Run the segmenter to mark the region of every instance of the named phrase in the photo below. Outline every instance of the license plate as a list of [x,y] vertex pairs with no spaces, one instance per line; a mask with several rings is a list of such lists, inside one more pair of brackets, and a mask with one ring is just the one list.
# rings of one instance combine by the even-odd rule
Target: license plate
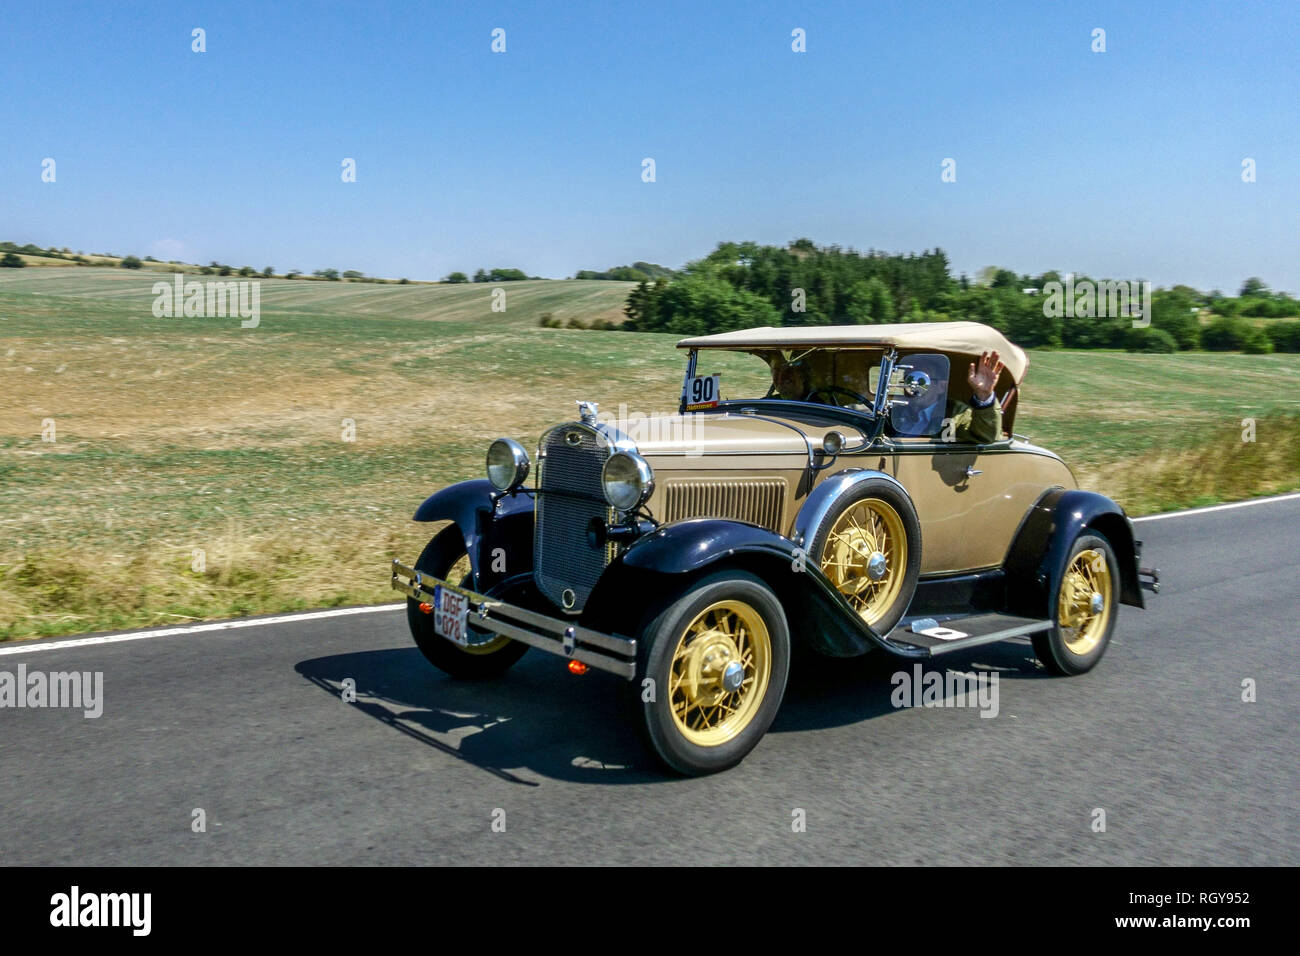
[[433,618],[436,633],[462,646],[467,644],[468,599],[464,596],[440,585],[435,587]]

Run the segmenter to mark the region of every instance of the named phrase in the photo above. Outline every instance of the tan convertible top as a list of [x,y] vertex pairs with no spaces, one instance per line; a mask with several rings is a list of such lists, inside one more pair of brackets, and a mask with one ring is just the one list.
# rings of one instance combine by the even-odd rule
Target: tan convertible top
[[789,327],[762,327],[683,339],[677,343],[677,348],[742,350],[780,348],[863,348],[889,346],[910,351],[930,351],[977,357],[982,351],[997,350],[1007,372],[1017,385],[1023,378],[1029,362],[1025,352],[992,327],[977,322],[945,322],[871,325]]

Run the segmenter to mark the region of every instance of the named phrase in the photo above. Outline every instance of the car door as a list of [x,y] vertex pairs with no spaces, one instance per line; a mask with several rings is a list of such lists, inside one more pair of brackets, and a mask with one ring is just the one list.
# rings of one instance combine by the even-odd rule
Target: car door
[[922,575],[963,572],[1001,566],[1025,513],[1046,489],[1059,485],[1074,487],[1073,479],[1059,458],[1044,450],[1007,439],[993,444],[947,443],[923,439],[898,438],[886,441],[882,459],[911,496],[922,527]]

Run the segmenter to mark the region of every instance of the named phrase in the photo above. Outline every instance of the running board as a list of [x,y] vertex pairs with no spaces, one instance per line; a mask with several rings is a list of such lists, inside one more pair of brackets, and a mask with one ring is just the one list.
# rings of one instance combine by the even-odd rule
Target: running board
[[912,621],[906,628],[897,628],[886,637],[886,643],[896,646],[904,656],[926,658],[1048,630],[1054,625],[1050,619],[1043,620],[998,613],[986,613],[939,622],[933,618],[925,618]]

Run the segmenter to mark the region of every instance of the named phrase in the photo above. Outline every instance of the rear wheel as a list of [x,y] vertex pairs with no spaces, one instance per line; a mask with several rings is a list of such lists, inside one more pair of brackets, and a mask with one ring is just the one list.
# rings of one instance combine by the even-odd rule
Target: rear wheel
[[1061,675],[1077,675],[1092,669],[1104,654],[1116,623],[1119,585],[1118,563],[1108,540],[1098,532],[1086,531],[1076,538],[1056,593],[1053,608],[1054,627],[1033,636],[1035,654],[1048,670]]
[[641,723],[652,750],[671,768],[688,775],[700,775],[727,769],[737,764],[754,748],[772,723],[783,697],[790,661],[790,639],[786,619],[780,603],[761,579],[742,571],[721,572],[703,579],[651,621],[641,634],[639,685]]
[[[419,602],[408,597],[407,604],[408,623],[417,646],[429,662],[453,677],[461,679],[480,679],[498,676],[519,660],[528,649],[528,645],[498,635],[484,644],[462,647],[436,633],[432,616],[419,611]],[[414,568],[424,574],[466,587],[474,585],[471,566],[460,530],[453,524],[437,534],[424,549]],[[485,632],[476,629],[470,624],[470,636],[485,636]]]

